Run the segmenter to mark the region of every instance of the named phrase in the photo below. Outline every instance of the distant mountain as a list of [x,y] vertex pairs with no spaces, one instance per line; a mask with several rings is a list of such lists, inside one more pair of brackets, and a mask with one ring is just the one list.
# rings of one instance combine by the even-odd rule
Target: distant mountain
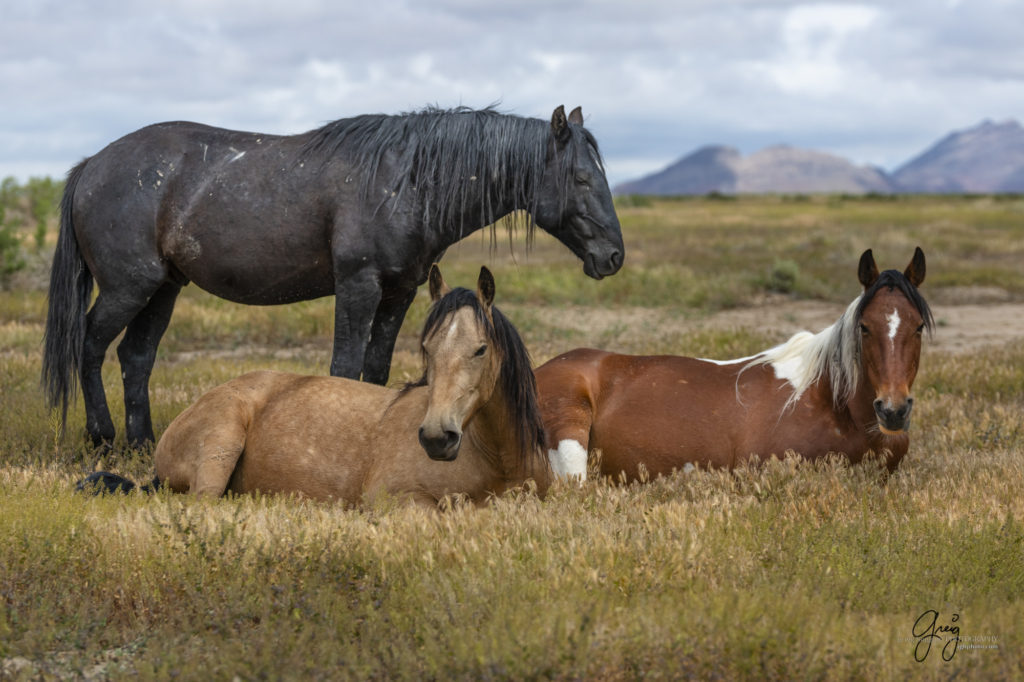
[[975,193],[1024,192],[1024,129],[1015,121],[1011,120],[1001,123],[985,121],[976,127],[951,133],[925,151],[896,170],[891,176],[900,191],[938,193]]
[[699,149],[661,171],[634,181],[623,183],[615,188],[616,194],[653,194],[668,195],[720,193],[844,193],[891,192],[893,188],[884,172],[876,168],[856,166],[843,158],[822,152],[783,146],[768,147],[744,158],[732,147],[711,146]]
[[703,147],[658,172],[614,187],[616,194],[677,195],[719,193],[846,193],[855,194],[871,192],[946,193],[979,193],[1024,192],[1024,128],[1014,120],[1001,123],[984,122],[973,128],[951,133],[888,176],[884,170],[869,166],[858,166],[843,158],[822,152],[783,146],[768,147],[743,158],[735,148],[723,146]]

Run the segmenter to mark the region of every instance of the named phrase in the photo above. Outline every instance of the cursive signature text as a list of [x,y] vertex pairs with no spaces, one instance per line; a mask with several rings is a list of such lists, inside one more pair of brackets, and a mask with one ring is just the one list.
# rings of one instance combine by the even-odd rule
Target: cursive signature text
[[940,656],[947,662],[952,660],[956,653],[960,641],[959,614],[953,614],[949,625],[938,625],[939,611],[930,609],[921,614],[914,623],[912,634],[916,641],[914,652],[915,661],[922,662],[926,659],[935,641],[944,642]]

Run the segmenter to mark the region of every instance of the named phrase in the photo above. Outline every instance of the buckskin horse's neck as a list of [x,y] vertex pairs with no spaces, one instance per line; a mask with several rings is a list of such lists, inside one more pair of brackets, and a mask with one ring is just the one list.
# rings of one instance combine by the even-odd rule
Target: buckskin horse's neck
[[477,411],[467,429],[467,435],[473,445],[505,483],[502,489],[515,487],[531,477],[536,482],[538,493],[543,496],[550,484],[550,473],[542,450],[529,443],[530,451],[525,461],[521,463],[517,430],[512,422],[513,412],[500,388],[496,387],[490,399]]

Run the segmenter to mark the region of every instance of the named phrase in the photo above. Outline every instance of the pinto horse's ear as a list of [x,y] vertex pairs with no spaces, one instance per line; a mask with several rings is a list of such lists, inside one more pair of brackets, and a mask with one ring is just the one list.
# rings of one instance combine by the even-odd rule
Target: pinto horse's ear
[[571,132],[568,127],[568,123],[563,105],[559,105],[554,111],[552,116],[551,123],[552,133],[556,141],[560,144],[564,144],[568,142],[571,136]]
[[868,249],[862,254],[858,268],[858,277],[861,284],[866,289],[872,285],[878,278],[879,272],[873,257],[872,250]]
[[478,288],[477,292],[478,298],[486,311],[489,313],[494,301],[495,291],[495,284],[493,276],[487,267],[482,265],[478,279]]
[[577,106],[569,113],[568,120],[570,123],[582,126],[584,121],[583,122],[583,117],[581,107]]
[[920,247],[915,247],[915,251],[911,261],[904,272],[904,274],[907,278],[915,287],[919,287],[925,278],[926,266],[924,253]]
[[435,263],[431,265],[428,278],[430,296],[432,302],[436,302],[445,295],[450,292],[450,289],[444,280],[438,265]]

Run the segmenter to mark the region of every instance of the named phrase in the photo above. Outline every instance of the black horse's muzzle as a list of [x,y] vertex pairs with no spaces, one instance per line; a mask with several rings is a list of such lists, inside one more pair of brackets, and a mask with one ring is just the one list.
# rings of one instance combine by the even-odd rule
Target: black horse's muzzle
[[457,458],[461,442],[461,433],[450,430],[445,430],[439,435],[428,435],[425,428],[420,427],[418,434],[420,444],[431,459],[438,461],[452,461]]
[[621,267],[623,263],[623,253],[621,249],[613,247],[588,250],[584,257],[584,273],[590,277],[599,280],[607,276],[615,274]]

